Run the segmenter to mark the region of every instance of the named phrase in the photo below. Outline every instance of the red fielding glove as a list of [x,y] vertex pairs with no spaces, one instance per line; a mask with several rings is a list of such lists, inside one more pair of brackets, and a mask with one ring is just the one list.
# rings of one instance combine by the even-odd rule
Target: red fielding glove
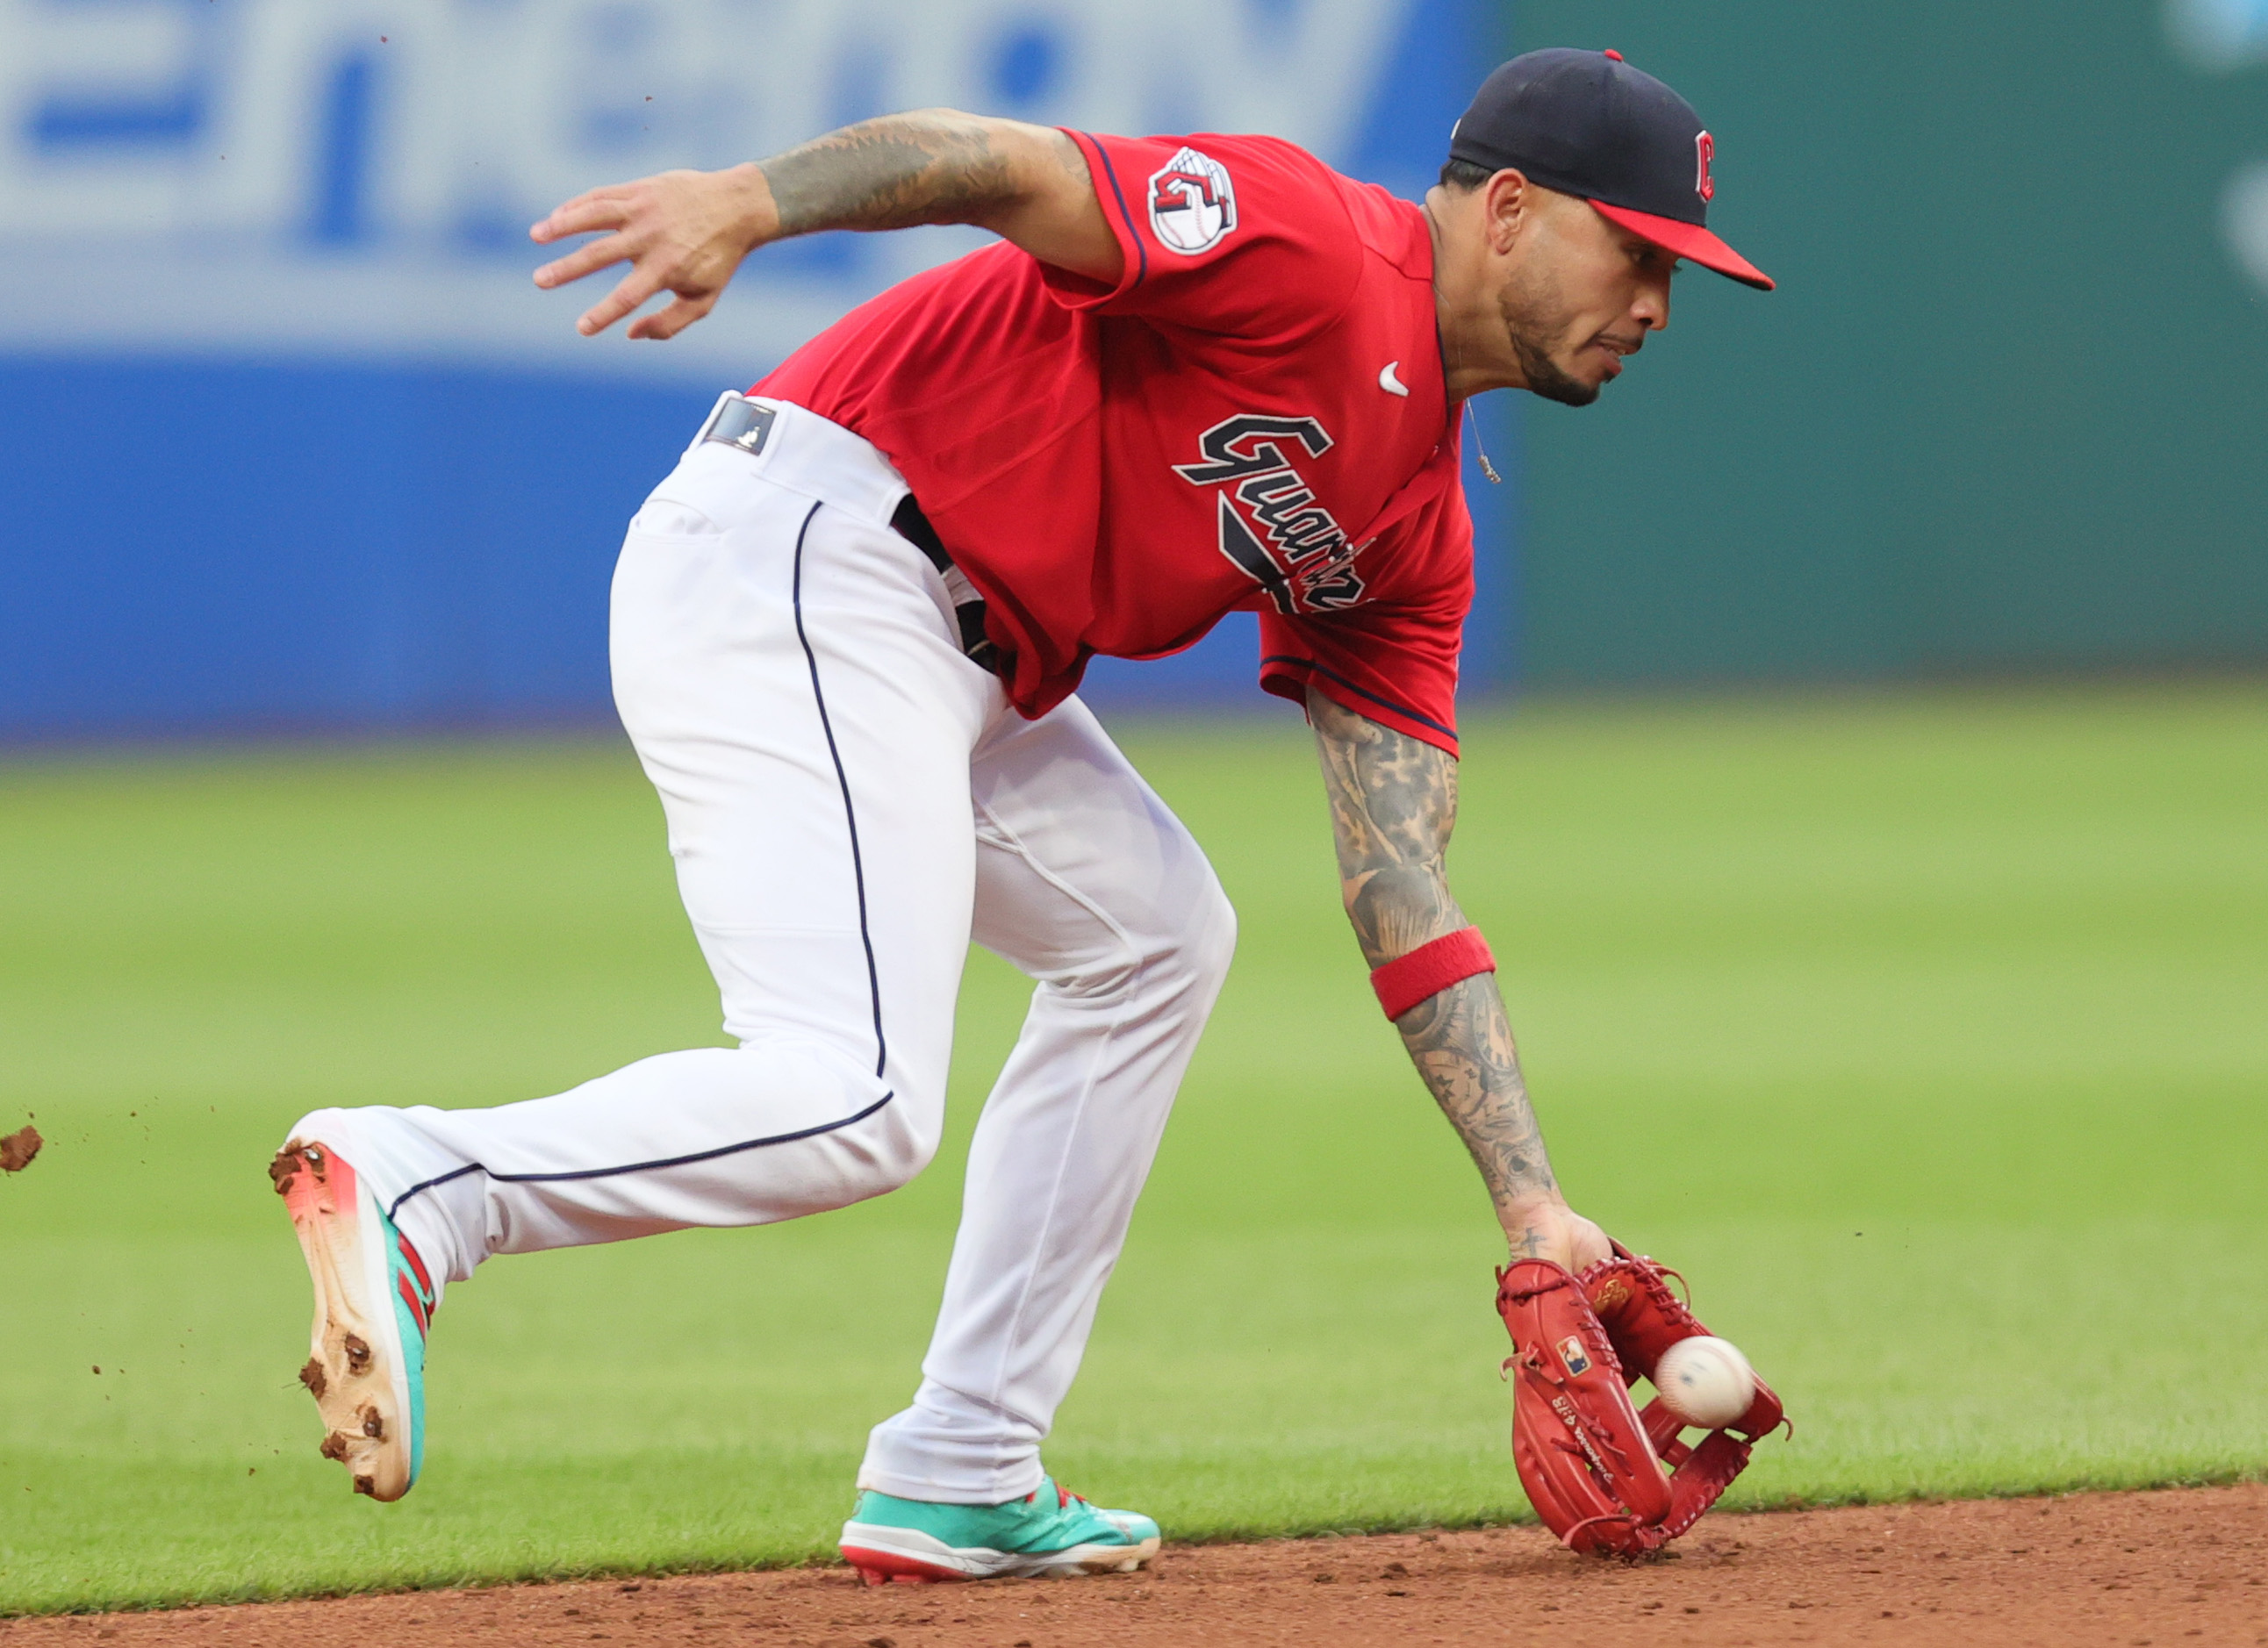
[[1739,1420],[1688,1446],[1681,1435],[1687,1427],[1656,1397],[1641,1414],[1633,1408],[1627,1387],[1650,1374],[1671,1343],[1708,1331],[1669,1289],[1663,1268],[1616,1246],[1614,1258],[1592,1265],[1578,1277],[1545,1261],[1527,1261],[1499,1273],[1498,1307],[1516,1349],[1505,1371],[1517,1380],[1513,1436],[1515,1462],[1538,1516],[1571,1549],[1603,1554],[1642,1556],[1689,1530],[1747,1465],[1754,1442],[1785,1421],[1780,1402],[1760,1379],[1751,1405]]
[[[1660,1527],[1665,1541],[1689,1531],[1747,1466],[1754,1443],[1786,1422],[1781,1401],[1760,1378],[1749,1408],[1732,1424],[1710,1431],[1697,1443],[1688,1445],[1681,1438],[1687,1426],[1656,1396],[1639,1416],[1659,1457],[1674,1473],[1671,1511]],[[1663,1352],[1678,1341],[1710,1332],[1668,1286],[1671,1272],[1650,1259],[1632,1254],[1616,1245],[1615,1257],[1587,1268],[1579,1280],[1620,1357],[1627,1379],[1650,1378]]]
[[1523,1486],[1543,1522],[1572,1550],[1635,1553],[1662,1543],[1659,1527],[1671,1509],[1671,1483],[1630,1397],[1617,1354],[1577,1277],[1551,1262],[1528,1259],[1500,1271],[1498,1304],[1516,1350],[1503,1366],[1515,1386],[1513,1451]]

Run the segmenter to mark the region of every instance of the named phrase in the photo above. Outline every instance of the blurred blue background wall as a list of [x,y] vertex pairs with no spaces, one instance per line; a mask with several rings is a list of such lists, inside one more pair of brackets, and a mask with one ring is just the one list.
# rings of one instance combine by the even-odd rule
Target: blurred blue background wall
[[[0,270],[0,737],[519,724],[606,717],[605,587],[623,523],[671,464],[720,387],[742,386],[854,302],[987,238],[967,230],[821,238],[762,253],[708,320],[667,345],[577,338],[571,320],[597,291],[536,292],[526,224],[580,189],[672,166],[731,164],[880,111],[943,104],[1108,130],[1260,129],[1281,134],[1407,195],[1422,192],[1494,43],[1468,0],[1167,0],[1136,9],[1101,0],[0,0],[0,213],[18,243]],[[1256,702],[1253,629],[1241,620],[1182,659],[1097,672],[1102,698]],[[1483,494],[1485,592],[1470,671],[1485,686],[1507,667],[1509,522],[1505,493]]]
[[[1955,672],[2257,664],[2268,638],[2268,0],[1929,0],[1896,8],[1759,0],[1734,10],[1621,0],[0,0],[0,204],[13,236],[0,288],[0,739],[249,729],[507,725],[605,719],[604,587],[621,526],[721,386],[742,386],[851,303],[983,238],[961,230],[816,239],[765,252],[708,321],[662,347],[573,335],[587,292],[535,293],[526,222],[593,183],[763,154],[868,113],[943,102],[1108,129],[1269,129],[1413,196],[1432,176],[1451,119],[1489,62],[1533,44],[1613,45],[1688,92],[1719,138],[1714,222],[1783,283],[1766,297],[1689,271],[1672,327],[1593,408],[1483,401],[1478,418],[1506,486],[1469,485],[1481,522],[1483,595],[1466,665],[1475,688],[1861,679]],[[1106,702],[1253,703],[1251,626],[1241,621],[1180,660],[1096,668],[1092,695]]]

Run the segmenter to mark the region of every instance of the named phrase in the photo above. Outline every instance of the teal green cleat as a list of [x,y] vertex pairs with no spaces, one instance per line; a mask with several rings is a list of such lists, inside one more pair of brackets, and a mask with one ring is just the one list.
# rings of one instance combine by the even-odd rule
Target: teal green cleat
[[422,1468],[426,1338],[438,1295],[421,1260],[348,1161],[320,1142],[294,1137],[271,1163],[270,1176],[286,1204],[307,1262],[316,1302],[310,1357],[300,1372],[301,1381],[316,1400],[327,1429],[320,1453],[347,1467],[356,1491],[386,1502],[406,1495]]
[[1064,1578],[1138,1570],[1157,1553],[1160,1530],[1152,1519],[1131,1512],[1101,1510],[1045,1477],[1039,1490],[1024,1498],[994,1505],[967,1505],[903,1499],[869,1490],[863,1491],[840,1539],[841,1552],[869,1585],[926,1583],[1014,1577]]

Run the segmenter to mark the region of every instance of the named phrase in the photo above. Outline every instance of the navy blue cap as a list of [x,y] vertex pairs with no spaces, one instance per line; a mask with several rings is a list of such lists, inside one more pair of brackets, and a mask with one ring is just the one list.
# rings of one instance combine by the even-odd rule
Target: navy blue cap
[[1610,220],[1684,258],[1765,291],[1775,283],[1706,227],[1707,208],[1716,190],[1712,169],[1716,143],[1690,104],[1666,84],[1625,63],[1618,53],[1551,48],[1526,54],[1499,66],[1486,79],[1453,131],[1449,157],[1494,171],[1513,167],[1547,188],[1585,198]]

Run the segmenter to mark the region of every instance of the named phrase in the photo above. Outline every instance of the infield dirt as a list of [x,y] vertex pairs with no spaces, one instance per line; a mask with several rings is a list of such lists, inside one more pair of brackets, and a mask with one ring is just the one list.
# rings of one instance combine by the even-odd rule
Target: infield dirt
[[765,1648],[1049,1648],[1071,1645],[1445,1644],[1447,1647],[1675,1642],[1682,1648],[1792,1644],[1962,1644],[1962,1648],[2268,1644],[2268,1485],[1712,1517],[1664,1559],[1633,1564],[1572,1556],[1538,1529],[1521,1527],[1167,1549],[1150,1572],[1089,1580],[866,1589],[843,1568],[501,1587],[149,1613],[0,1621],[5,1648],[114,1641],[118,1648],[297,1648],[328,1641],[425,1648],[468,1643],[515,1648],[605,1640],[633,1647],[742,1644]]

